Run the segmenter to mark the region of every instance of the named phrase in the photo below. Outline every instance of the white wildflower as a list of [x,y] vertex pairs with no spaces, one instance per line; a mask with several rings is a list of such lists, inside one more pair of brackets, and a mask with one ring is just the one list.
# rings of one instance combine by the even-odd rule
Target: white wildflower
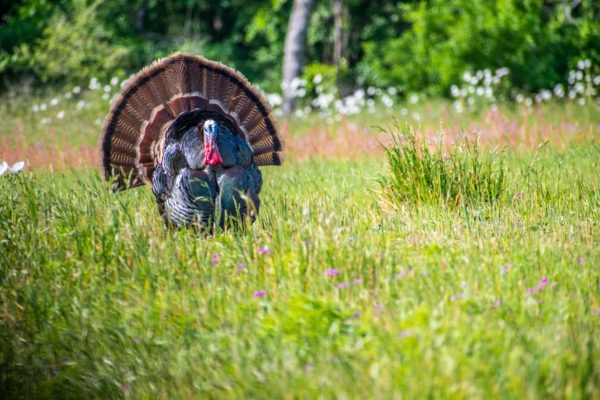
[[375,88],[373,87],[368,87],[367,89],[367,93],[369,96],[373,96],[375,93]]
[[450,89],[451,92],[451,96],[455,98],[460,96],[460,90],[456,85],[452,85]]
[[506,67],[501,67],[503,68],[500,68],[495,71],[495,75],[498,77],[502,77],[508,75],[509,71],[510,70]]
[[578,103],[583,106],[584,104],[585,106],[585,98],[579,98]]
[[552,96],[552,92],[548,91],[550,90],[541,90],[540,93],[541,98],[546,101],[550,100]]
[[558,84],[554,87],[553,92],[556,97],[562,98],[564,95],[564,88],[562,84]]
[[531,106],[533,102],[531,98],[527,98],[526,100],[525,98],[525,103],[527,106]]
[[71,92],[67,92],[65,95],[65,96],[66,99],[70,99],[72,97],[72,93]]
[[108,92],[107,93],[111,91],[111,87],[110,85],[106,85],[104,88],[104,92]]
[[57,114],[57,118],[59,119],[63,119],[65,115],[65,111],[61,111]]
[[282,98],[279,94],[275,93],[267,95],[267,101],[273,106],[278,106],[282,104]]
[[20,162],[16,162],[12,167],[9,167],[9,170],[13,173],[18,173],[22,170],[23,170],[25,166],[25,162],[23,161],[18,161]]
[[39,107],[37,104],[33,106],[32,109],[33,112],[37,112],[39,111]]
[[392,107],[394,102],[393,101],[390,97],[385,94],[383,96],[382,94],[381,100],[383,103],[387,108],[391,108]]
[[95,90],[99,88],[100,87],[100,83],[99,85],[97,78],[93,77],[92,77],[89,84],[89,88],[92,90]]
[[321,83],[323,79],[322,75],[320,74],[316,74],[318,75],[315,75],[313,79],[313,83],[317,85]]
[[523,95],[519,94],[517,94],[515,98],[518,103],[521,103],[522,102],[524,98],[523,99]]
[[387,90],[388,94],[393,96],[397,94],[397,89],[394,87],[389,87]]
[[50,101],[50,105],[53,106],[57,105],[59,103],[59,99],[58,98],[54,98]]
[[409,99],[409,101],[413,104],[417,103],[419,100],[418,95],[416,94],[412,94]]
[[117,77],[112,77],[112,79],[110,81],[110,85],[115,86],[117,86],[119,83],[119,78]]
[[80,86],[77,86],[73,88],[72,92],[76,94],[79,94],[81,90]]
[[96,119],[94,122],[95,125],[99,125],[101,124],[101,120],[100,119]]
[[109,95],[108,93],[104,93],[102,97],[104,100],[108,100],[109,99]]
[[584,60],[579,60],[577,63],[577,68],[578,68],[582,70],[585,68],[585,64]]
[[453,104],[455,108],[455,109],[458,113],[462,113],[463,109],[462,104],[460,101],[455,101]]

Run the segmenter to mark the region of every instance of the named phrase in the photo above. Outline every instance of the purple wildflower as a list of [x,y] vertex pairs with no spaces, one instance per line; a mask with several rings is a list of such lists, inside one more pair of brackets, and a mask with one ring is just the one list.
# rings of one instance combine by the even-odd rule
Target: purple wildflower
[[141,339],[137,338],[134,338],[135,343],[139,343],[137,344],[141,343]]
[[555,282],[551,282],[553,283],[550,283],[549,287],[551,288],[555,288],[557,285],[557,283]]
[[305,363],[304,369],[307,371],[313,370],[314,369],[314,365],[307,363],[306,365]]
[[126,382],[123,386],[123,390],[127,393],[130,393],[131,392],[131,388],[129,384],[127,383]]
[[454,301],[462,298],[463,296],[463,294],[462,293],[458,293],[458,294],[451,296],[451,301]]
[[535,288],[531,288],[527,290],[526,294],[532,295],[535,294],[536,290]]
[[67,358],[65,358],[60,361],[61,364],[65,364],[69,362],[70,360]]
[[502,275],[506,274],[510,268],[510,265],[508,264],[504,264],[506,265],[503,265],[501,270],[500,273]]
[[355,312],[353,315],[354,318],[360,318],[361,314],[360,312]]
[[60,370],[56,369],[53,369],[52,372],[56,375],[60,374]]
[[467,284],[466,281],[462,281],[460,285],[460,286],[464,288],[464,286],[465,288]]
[[595,314],[600,314],[600,308],[596,308],[594,311]]
[[513,226],[521,226],[522,225],[521,222],[517,221],[513,223]]
[[361,283],[361,279],[359,278],[355,278],[352,282],[353,285],[356,285]]
[[237,271],[240,271],[246,269],[246,265],[245,264],[241,264],[237,267]]
[[337,290],[338,289],[345,288],[349,286],[347,282],[342,282],[336,285]]
[[500,300],[496,300],[493,305],[494,307],[495,308],[499,306],[501,302]]
[[585,258],[579,258],[578,260],[578,264],[581,265],[584,263]]
[[401,339],[412,336],[412,333],[409,331],[407,330],[405,330],[401,332],[399,336],[399,339]]
[[375,305],[374,309],[376,312],[380,312],[382,310],[382,306],[380,304],[376,304],[378,305]]
[[422,273],[424,276],[428,276],[428,274],[429,274],[427,270],[423,270],[425,271],[422,271]]
[[324,274],[327,276],[332,276],[339,275],[341,272],[339,270],[333,268],[325,270]]
[[253,296],[256,297],[262,297],[266,296],[266,291],[257,291],[255,292],[254,292]]
[[265,254],[265,255],[270,253],[270,252],[269,248],[265,246],[266,247],[260,248],[258,249],[258,253],[261,254]]
[[394,275],[395,278],[402,277],[404,277],[408,272],[408,270],[404,269],[403,268],[400,272]]

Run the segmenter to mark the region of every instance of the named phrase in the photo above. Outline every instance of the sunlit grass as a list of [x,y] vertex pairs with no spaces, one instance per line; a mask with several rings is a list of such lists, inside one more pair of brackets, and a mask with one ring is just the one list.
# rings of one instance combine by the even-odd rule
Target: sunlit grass
[[97,170],[35,171],[0,178],[0,379],[7,398],[279,398],[283,397],[424,398],[530,398],[599,397],[600,385],[600,292],[599,279],[600,149],[596,141],[559,150],[549,146],[521,155],[509,148],[501,154],[507,175],[503,201],[484,203],[478,208],[448,207],[418,200],[390,208],[378,193],[377,175],[389,173],[383,158],[367,158],[360,161],[315,160],[266,169],[260,218],[249,230],[204,237],[191,230],[165,231],[148,187],[113,194]]

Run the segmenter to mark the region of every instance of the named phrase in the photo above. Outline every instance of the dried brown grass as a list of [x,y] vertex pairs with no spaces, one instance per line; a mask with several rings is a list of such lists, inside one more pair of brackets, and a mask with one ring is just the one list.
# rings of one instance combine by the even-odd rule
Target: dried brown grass
[[[560,119],[550,119],[548,110],[541,107],[530,109],[524,107],[516,113],[508,114],[499,110],[487,112],[476,120],[471,120],[446,113],[435,121],[423,121],[419,126],[413,127],[418,134],[422,134],[431,141],[438,140],[442,131],[443,146],[448,147],[462,140],[465,136],[469,138],[479,137],[482,146],[509,146],[518,151],[527,151],[546,141],[555,146],[562,147],[572,142],[596,140],[600,132],[600,125],[596,125],[592,122],[576,123],[570,113],[564,113]],[[371,126],[344,117],[339,123],[329,125],[317,120],[301,132],[292,134],[293,128],[288,120],[282,120],[279,125],[286,144],[286,158],[291,161],[302,162],[312,158],[327,158],[357,160],[366,156],[377,156],[383,153],[380,144],[389,144],[389,135],[382,129],[391,125],[389,121],[380,128]],[[12,136],[0,135],[0,159],[11,163],[24,160],[30,169],[47,168],[62,169],[74,167],[92,166],[100,166],[98,148],[87,144],[72,146],[64,135],[59,137],[53,127],[49,127],[45,140],[32,144],[28,142],[21,126],[17,125]],[[396,121],[402,130],[406,128],[401,121]]]

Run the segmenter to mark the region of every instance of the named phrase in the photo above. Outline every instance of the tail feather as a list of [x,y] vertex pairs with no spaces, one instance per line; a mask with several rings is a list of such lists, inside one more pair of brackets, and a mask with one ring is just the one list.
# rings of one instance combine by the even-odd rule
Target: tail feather
[[238,72],[219,63],[207,60],[201,57],[176,53],[143,69],[127,84],[115,102],[104,123],[101,151],[103,164],[106,178],[114,177],[118,189],[123,189],[130,185],[136,185],[151,182],[154,169],[161,157],[167,130],[179,116],[194,111],[192,123],[198,124],[209,118],[220,120],[246,139],[254,149],[253,158],[258,165],[280,165],[283,159],[281,155],[282,142],[269,107],[258,91]]

